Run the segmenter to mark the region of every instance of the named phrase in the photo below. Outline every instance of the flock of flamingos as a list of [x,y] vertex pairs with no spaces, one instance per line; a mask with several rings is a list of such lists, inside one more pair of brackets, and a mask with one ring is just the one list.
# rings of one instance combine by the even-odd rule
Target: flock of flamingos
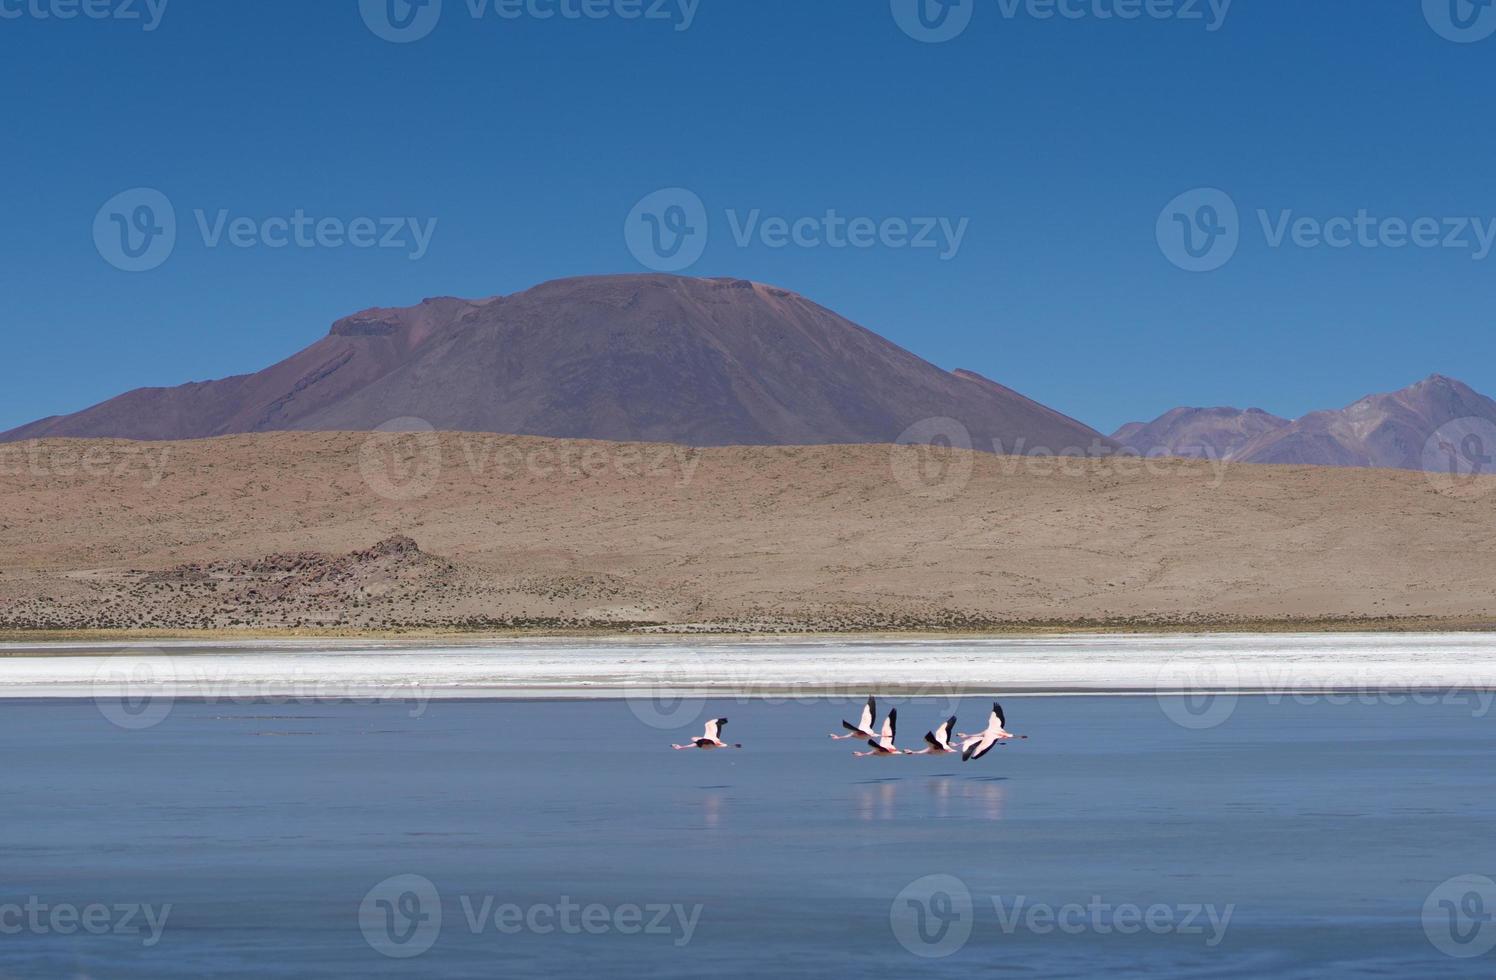
[[[1001,705],[994,701],[987,726],[983,731],[974,734],[958,733],[959,745],[951,741],[956,719],[953,715],[933,731],[927,731],[924,736],[926,747],[920,750],[900,749],[895,743],[897,723],[897,709],[891,709],[876,733],[873,728],[877,713],[875,697],[869,696],[858,723],[841,721],[846,733],[829,735],[834,740],[861,738],[870,746],[870,751],[852,753],[858,757],[910,755],[934,755],[960,753],[963,762],[981,758],[996,745],[1015,738],[1026,739],[1027,735],[1016,735],[1005,730],[1006,719]],[[743,748],[741,743],[726,743],[719,737],[729,719],[718,718],[706,722],[704,734],[685,744],[672,744],[674,750],[691,749]]]

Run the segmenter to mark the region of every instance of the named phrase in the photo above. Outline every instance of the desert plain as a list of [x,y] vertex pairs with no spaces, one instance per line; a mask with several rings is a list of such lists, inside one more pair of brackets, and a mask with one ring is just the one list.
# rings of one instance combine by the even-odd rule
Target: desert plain
[[56,439],[0,445],[0,630],[11,636],[194,634],[206,630],[278,635],[540,631],[723,632],[995,631],[1082,629],[1480,629],[1496,623],[1496,478],[1456,479],[1414,471],[1261,465],[1178,459],[1026,457],[917,446],[861,445],[711,448],[418,431],[381,433],[283,432],[172,442]]

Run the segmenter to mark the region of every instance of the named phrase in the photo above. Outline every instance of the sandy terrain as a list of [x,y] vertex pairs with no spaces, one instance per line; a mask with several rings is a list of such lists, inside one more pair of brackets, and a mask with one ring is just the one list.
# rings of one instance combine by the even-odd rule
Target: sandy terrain
[[1496,622],[1496,480],[1454,483],[1416,472],[1261,466],[1173,460],[1023,458],[883,446],[703,449],[465,434],[278,433],[172,443],[55,440],[0,447],[0,626],[13,632],[65,630],[367,630],[619,627],[754,630],[986,629],[1017,625],[1199,626],[1302,625],[1482,626]]

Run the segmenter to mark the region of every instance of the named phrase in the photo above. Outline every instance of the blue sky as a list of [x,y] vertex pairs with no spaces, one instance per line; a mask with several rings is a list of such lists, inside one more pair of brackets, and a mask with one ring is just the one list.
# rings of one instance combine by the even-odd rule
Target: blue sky
[[[375,35],[357,1],[208,3],[89,0],[116,17],[59,19],[69,0],[0,0],[0,78],[8,94],[0,142],[9,177],[0,196],[0,273],[8,308],[0,428],[83,407],[137,385],[171,385],[259,369],[318,339],[334,319],[370,305],[408,305],[430,295],[492,296],[565,275],[643,271],[623,230],[635,203],[660,188],[686,188],[702,202],[710,232],[689,274],[749,277],[795,289],[944,367],[974,369],[1104,430],[1184,404],[1256,405],[1291,417],[1444,372],[1496,394],[1496,253],[1484,258],[1473,230],[1462,247],[1386,247],[1399,236],[1380,219],[1434,219],[1444,240],[1461,218],[1496,222],[1493,115],[1496,37],[1459,44],[1436,31],[1442,0],[1233,2],[1222,20],[1205,0],[1152,0],[1158,13],[1190,5],[1204,17],[1105,17],[1117,0],[1066,0],[1077,17],[1045,18],[1043,0],[970,0],[966,28],[950,40],[923,44],[901,29],[890,0],[700,0],[687,27],[681,0],[642,0],[668,17],[623,18],[630,0],[589,0],[600,19],[535,16],[582,0],[524,0],[516,17],[472,16],[471,0],[446,0],[427,37],[399,44]],[[740,246],[732,228],[756,210],[763,217],[965,222],[959,248],[769,246],[759,235]],[[207,220],[327,219],[346,237],[353,221],[414,218],[431,236],[419,259],[406,228],[403,248],[269,247],[257,230],[243,247],[204,238],[195,211]],[[136,187],[157,190],[176,210],[177,242],[162,265],[145,272],[121,271],[95,246],[95,220],[111,197]],[[1202,217],[1197,196],[1164,215],[1165,204],[1195,188],[1218,188],[1239,211],[1239,247],[1219,269],[1192,273],[1171,262],[1158,230]],[[1378,220],[1366,242],[1314,247],[1316,224],[1273,243],[1257,215]]]

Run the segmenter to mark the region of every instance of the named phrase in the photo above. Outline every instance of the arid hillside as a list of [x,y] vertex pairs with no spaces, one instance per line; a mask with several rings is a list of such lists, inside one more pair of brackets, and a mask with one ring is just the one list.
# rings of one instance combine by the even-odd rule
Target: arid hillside
[[1362,620],[1480,625],[1496,618],[1496,480],[1458,481],[1407,471],[1264,466],[1174,460],[1029,458],[880,445],[706,449],[456,433],[272,433],[183,442],[46,441],[0,446],[0,627],[16,630],[95,628],[395,629],[612,626],[771,629],[991,628],[1017,624],[1207,625]]

